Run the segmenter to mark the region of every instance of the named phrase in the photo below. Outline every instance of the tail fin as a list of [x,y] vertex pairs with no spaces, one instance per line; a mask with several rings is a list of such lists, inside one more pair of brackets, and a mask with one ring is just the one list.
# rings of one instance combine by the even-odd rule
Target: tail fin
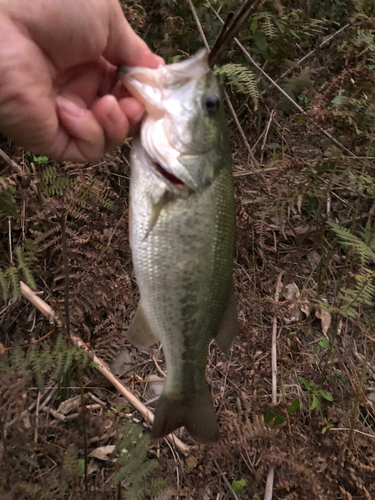
[[154,440],[164,437],[180,427],[184,426],[194,439],[203,443],[213,442],[217,440],[219,436],[218,426],[211,399],[208,389],[203,394],[195,395],[190,395],[185,400],[168,395],[165,391],[161,394],[156,410],[151,436]]

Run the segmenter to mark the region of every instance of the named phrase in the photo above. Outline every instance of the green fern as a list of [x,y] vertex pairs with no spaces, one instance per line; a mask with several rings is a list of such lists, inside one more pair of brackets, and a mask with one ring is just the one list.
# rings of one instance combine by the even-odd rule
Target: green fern
[[372,237],[369,242],[366,242],[364,238],[368,237],[369,233],[364,231],[361,232],[362,239],[352,234],[348,228],[340,226],[333,222],[328,222],[329,225],[333,230],[340,238],[341,242],[344,246],[348,246],[353,248],[359,256],[363,265],[367,262],[375,262],[375,253],[373,249],[375,246],[375,236]]
[[35,254],[36,248],[30,240],[26,240],[23,251],[20,246],[15,249],[15,253],[17,261],[17,267],[13,266],[5,270],[0,268],[0,299],[7,301],[9,296],[9,292],[12,291],[12,300],[14,303],[18,301],[21,295],[20,281],[23,279],[29,287],[35,290],[36,288],[36,284],[32,273],[28,267],[31,264],[36,260]]
[[15,188],[8,179],[2,178],[0,176],[0,213],[9,216],[14,217],[18,217],[18,206],[15,197]]
[[229,84],[234,87],[237,91],[245,94],[249,94],[252,98],[255,105],[257,105],[259,97],[259,90],[257,85],[256,76],[249,68],[241,64],[231,64],[226,64],[215,70],[216,74],[223,77],[227,78]]
[[369,231],[362,229],[360,233],[360,237],[352,234],[348,228],[340,226],[332,221],[327,223],[339,237],[342,245],[352,248],[356,252],[359,257],[361,265],[360,273],[354,274],[355,285],[354,288],[342,288],[340,296],[342,301],[342,305],[340,309],[340,313],[347,317],[356,318],[360,315],[358,309],[362,306],[373,306],[375,294],[375,272],[365,266],[375,262],[375,236]]
[[363,30],[359,29],[356,36],[354,37],[353,42],[355,46],[363,50],[358,54],[358,58],[359,57],[366,53],[370,52],[374,54],[375,52],[375,44],[374,40],[375,32],[372,30]]
[[41,185],[44,194],[50,197],[57,196],[61,196],[65,192],[69,185],[73,183],[74,181],[70,179],[64,172],[60,171],[55,166],[51,165],[43,168],[41,179],[42,180]]
[[73,345],[67,346],[61,333],[60,333],[52,350],[46,343],[40,344],[32,344],[29,348],[26,354],[19,345],[15,344],[12,349],[9,356],[3,355],[0,361],[0,371],[26,371],[32,374],[40,391],[43,393],[46,375],[50,374],[54,380],[59,380],[72,372],[72,367],[74,364],[83,369],[87,367],[89,362],[89,358],[86,352]]
[[260,23],[259,22],[260,26],[261,29],[267,37],[272,38],[276,37],[278,33],[278,31],[275,26],[274,24],[273,17],[270,13],[265,12],[261,14],[261,19],[259,19]]
[[119,485],[126,479],[126,494],[125,498],[133,500],[143,500],[148,493],[153,495],[159,492],[164,487],[164,483],[159,479],[150,479],[151,475],[159,465],[156,460],[148,460],[147,456],[149,440],[149,435],[144,433],[142,427],[130,423],[126,423],[124,429],[125,435],[117,445],[115,450],[118,454],[116,465],[117,470],[112,480],[115,485]]

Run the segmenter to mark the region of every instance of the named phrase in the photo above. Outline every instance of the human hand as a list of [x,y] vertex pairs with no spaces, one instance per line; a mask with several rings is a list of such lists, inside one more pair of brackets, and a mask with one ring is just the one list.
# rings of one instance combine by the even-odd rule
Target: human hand
[[117,78],[116,67],[121,64],[154,68],[163,63],[134,32],[125,19],[117,0],[67,0],[63,2],[54,0],[1,0],[0,8],[0,131],[11,139],[36,153],[40,153],[59,160],[88,161],[100,158],[104,152],[120,145],[134,126],[140,122],[144,111],[142,105],[132,97],[126,96],[126,91]]

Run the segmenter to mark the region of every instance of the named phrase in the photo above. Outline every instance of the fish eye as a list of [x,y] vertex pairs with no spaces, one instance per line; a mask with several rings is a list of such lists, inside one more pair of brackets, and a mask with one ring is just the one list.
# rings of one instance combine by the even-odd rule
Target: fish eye
[[213,94],[214,95],[207,95],[202,98],[202,103],[204,108],[207,112],[208,114],[213,115],[217,113],[219,109],[220,105],[220,100],[218,96]]

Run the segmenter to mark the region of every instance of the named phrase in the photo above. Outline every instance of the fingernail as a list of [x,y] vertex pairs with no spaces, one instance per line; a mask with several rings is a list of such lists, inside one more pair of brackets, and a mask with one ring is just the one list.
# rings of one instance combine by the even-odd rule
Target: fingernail
[[57,96],[57,104],[61,111],[72,116],[72,117],[76,118],[80,117],[85,113],[86,109],[81,107],[80,107],[73,102],[61,96]]

